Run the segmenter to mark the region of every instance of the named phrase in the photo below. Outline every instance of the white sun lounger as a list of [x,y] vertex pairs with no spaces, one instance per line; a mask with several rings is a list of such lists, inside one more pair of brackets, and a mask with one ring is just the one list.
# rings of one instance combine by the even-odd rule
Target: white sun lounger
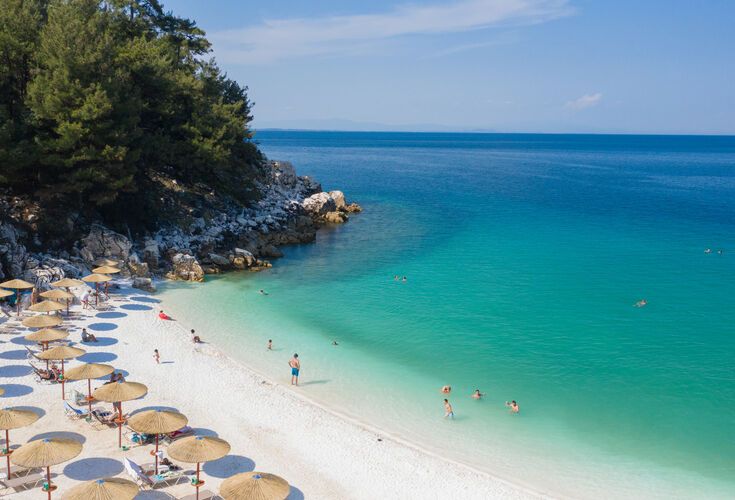
[[[10,479],[0,479],[0,483],[4,488],[19,491],[34,487],[46,477],[42,472],[32,472],[27,474],[18,476],[11,477]],[[11,473],[12,475],[12,468]]]
[[159,486],[177,482],[186,475],[183,470],[178,471],[174,471],[163,474],[155,475],[152,470],[147,472],[139,465],[127,458],[124,458],[124,467],[129,476],[135,480],[141,487],[153,489]]

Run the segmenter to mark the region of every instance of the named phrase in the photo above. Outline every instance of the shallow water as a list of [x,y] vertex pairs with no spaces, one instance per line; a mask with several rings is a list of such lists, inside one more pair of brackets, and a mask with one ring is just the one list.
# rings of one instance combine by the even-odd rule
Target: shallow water
[[[161,293],[178,317],[236,357],[280,381],[288,382],[288,358],[297,350],[303,362],[302,391],[314,399],[447,456],[549,493],[588,498],[735,497],[735,327],[735,138],[603,136],[263,132],[257,136],[269,157],[293,161],[300,173],[315,176],[328,189],[340,189],[366,209],[345,225],[320,231],[316,244],[290,247],[268,272],[231,274],[197,286],[169,284]],[[439,386],[451,384],[455,421],[445,421]],[[502,404],[513,398],[520,403],[522,415],[510,416]],[[479,402],[468,397],[476,387],[488,395]],[[274,340],[275,352],[264,350],[268,337]],[[632,307],[642,297],[649,302],[645,308]],[[707,246],[725,253],[704,254]]]

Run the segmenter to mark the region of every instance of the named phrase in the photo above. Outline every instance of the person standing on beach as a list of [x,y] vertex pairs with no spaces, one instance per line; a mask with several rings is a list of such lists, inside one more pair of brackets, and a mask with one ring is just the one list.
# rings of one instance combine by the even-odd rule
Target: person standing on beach
[[454,417],[453,409],[451,405],[448,400],[449,399],[444,399],[445,413],[445,418],[449,418],[453,419]]
[[160,354],[158,350],[159,349],[154,349],[154,354],[153,356],[157,364],[160,364]]
[[268,350],[272,350],[272,339],[269,339],[267,344],[267,348]]
[[298,358],[298,354],[295,353],[292,358],[289,362],[289,366],[291,367],[291,376],[292,374],[291,383],[293,385],[298,385],[298,380],[300,368],[300,362]]

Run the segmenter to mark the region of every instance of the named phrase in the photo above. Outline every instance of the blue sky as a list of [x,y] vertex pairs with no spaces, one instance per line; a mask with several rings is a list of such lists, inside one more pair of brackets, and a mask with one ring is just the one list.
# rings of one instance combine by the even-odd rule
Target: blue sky
[[166,8],[197,21],[213,43],[215,58],[231,77],[250,87],[250,94],[255,103],[255,128],[273,127],[360,130],[483,130],[503,132],[546,132],[735,134],[735,1],[639,0],[474,0],[414,1],[288,0],[267,2],[243,0],[163,0]]

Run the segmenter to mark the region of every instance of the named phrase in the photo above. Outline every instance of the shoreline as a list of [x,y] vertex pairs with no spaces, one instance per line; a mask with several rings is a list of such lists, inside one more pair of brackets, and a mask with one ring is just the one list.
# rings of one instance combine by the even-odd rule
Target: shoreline
[[[450,460],[323,405],[277,381],[268,379],[211,343],[192,344],[186,325],[159,319],[156,312],[165,304],[154,296],[126,287],[114,296],[110,312],[83,311],[76,305],[72,310],[82,315],[64,325],[70,332],[69,340],[88,351],[81,361],[108,363],[125,372],[127,380],[146,384],[149,392],[143,399],[124,403],[124,411],[128,414],[143,408],[170,407],[182,412],[199,434],[218,435],[232,444],[232,453],[223,459],[202,466],[207,489],[217,493],[222,479],[249,469],[279,474],[293,486],[289,499],[315,498],[354,499],[391,498],[499,498],[520,499],[549,497],[457,461]],[[58,384],[38,384],[28,372],[23,339],[21,335],[0,337],[0,355],[3,359],[2,385],[10,390],[3,398],[6,406],[35,407],[45,415],[37,423],[11,432],[11,443],[17,445],[40,435],[59,434],[85,441],[82,454],[70,462],[51,468],[61,493],[82,480],[113,476],[127,477],[122,468],[123,456],[142,464],[150,461],[149,445],[124,451],[116,447],[117,430],[94,431],[85,421],[65,419]],[[99,345],[77,343],[82,325],[101,340]],[[163,490],[177,497],[192,493],[190,484],[184,483]],[[66,393],[87,388],[83,382],[68,383]],[[15,498],[36,498],[37,489],[15,494]],[[161,352],[161,364],[157,366],[152,357],[154,347]],[[67,369],[81,362],[70,361]]]
[[[237,368],[249,372],[250,376],[263,379],[263,383],[276,387],[281,387],[284,398],[293,398],[301,402],[355,427],[361,432],[370,433],[384,441],[388,440],[398,445],[440,461],[444,462],[453,467],[463,468],[474,474],[485,476],[492,481],[498,482],[527,495],[531,498],[541,498],[548,499],[557,498],[548,493],[541,492],[530,486],[496,476],[469,463],[456,459],[445,457],[436,452],[424,447],[420,444],[388,431],[370,423],[319,402],[305,394],[291,388],[288,383],[274,380],[246,363],[227,354],[215,344],[207,342],[208,346],[220,356],[224,357]],[[182,325],[181,334],[190,335]],[[167,309],[176,312],[175,307]]]

